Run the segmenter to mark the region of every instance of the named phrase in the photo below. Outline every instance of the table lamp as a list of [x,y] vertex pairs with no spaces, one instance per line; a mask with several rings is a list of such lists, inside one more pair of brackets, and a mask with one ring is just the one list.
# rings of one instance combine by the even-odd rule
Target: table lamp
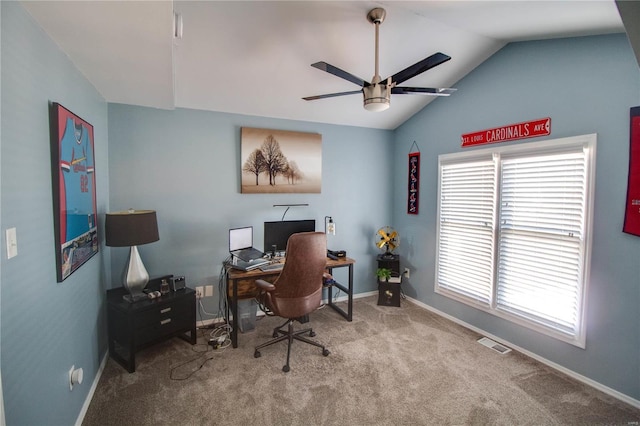
[[130,294],[123,298],[131,303],[148,297],[142,292],[149,280],[149,275],[143,264],[137,248],[138,245],[154,242],[159,240],[156,212],[152,210],[136,210],[130,209],[122,212],[107,213],[105,223],[106,245],[113,247],[130,247],[129,257],[122,276],[122,284]]

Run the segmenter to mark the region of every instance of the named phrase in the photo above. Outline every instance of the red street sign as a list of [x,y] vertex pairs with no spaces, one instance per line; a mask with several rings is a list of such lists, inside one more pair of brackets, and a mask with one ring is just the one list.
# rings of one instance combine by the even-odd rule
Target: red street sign
[[461,140],[462,147],[466,147],[499,142],[550,135],[551,125],[551,118],[548,117],[531,121],[508,125],[500,127],[462,135]]

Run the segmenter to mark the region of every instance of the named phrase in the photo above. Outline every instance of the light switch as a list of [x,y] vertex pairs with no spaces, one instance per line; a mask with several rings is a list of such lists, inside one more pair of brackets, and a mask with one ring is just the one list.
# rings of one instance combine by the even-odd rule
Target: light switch
[[9,259],[13,258],[13,257],[17,256],[18,252],[17,247],[17,242],[16,227],[10,228],[6,230],[7,257]]

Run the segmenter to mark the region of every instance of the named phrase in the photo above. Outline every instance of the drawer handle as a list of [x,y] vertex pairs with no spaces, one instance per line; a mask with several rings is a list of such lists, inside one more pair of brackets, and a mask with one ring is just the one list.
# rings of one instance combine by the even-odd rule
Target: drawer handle
[[163,325],[167,324],[171,322],[171,319],[169,318],[164,320],[163,320],[159,323],[162,325]]
[[167,307],[167,308],[161,310],[160,313],[163,314],[171,311],[171,307]]

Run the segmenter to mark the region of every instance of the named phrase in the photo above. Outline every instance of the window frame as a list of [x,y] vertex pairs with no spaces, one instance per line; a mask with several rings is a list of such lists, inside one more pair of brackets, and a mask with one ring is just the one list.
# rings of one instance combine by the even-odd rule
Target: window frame
[[[596,156],[597,134],[583,135],[542,141],[483,148],[447,154],[438,155],[437,209],[436,228],[435,289],[435,293],[457,301],[511,322],[525,327],[546,335],[582,348],[586,348],[586,317],[588,288],[590,279],[596,168]],[[577,150],[582,149],[585,153],[585,168],[582,255],[580,260],[582,264],[581,278],[577,284],[580,289],[579,299],[580,307],[577,319],[575,335],[560,332],[531,320],[499,309],[497,305],[497,287],[500,234],[500,227],[498,223],[501,211],[502,171],[502,159],[558,153]],[[495,164],[492,234],[493,254],[491,267],[493,271],[490,286],[490,299],[488,304],[443,287],[439,282],[441,239],[442,180],[443,166],[457,164],[485,161],[492,160]]]

